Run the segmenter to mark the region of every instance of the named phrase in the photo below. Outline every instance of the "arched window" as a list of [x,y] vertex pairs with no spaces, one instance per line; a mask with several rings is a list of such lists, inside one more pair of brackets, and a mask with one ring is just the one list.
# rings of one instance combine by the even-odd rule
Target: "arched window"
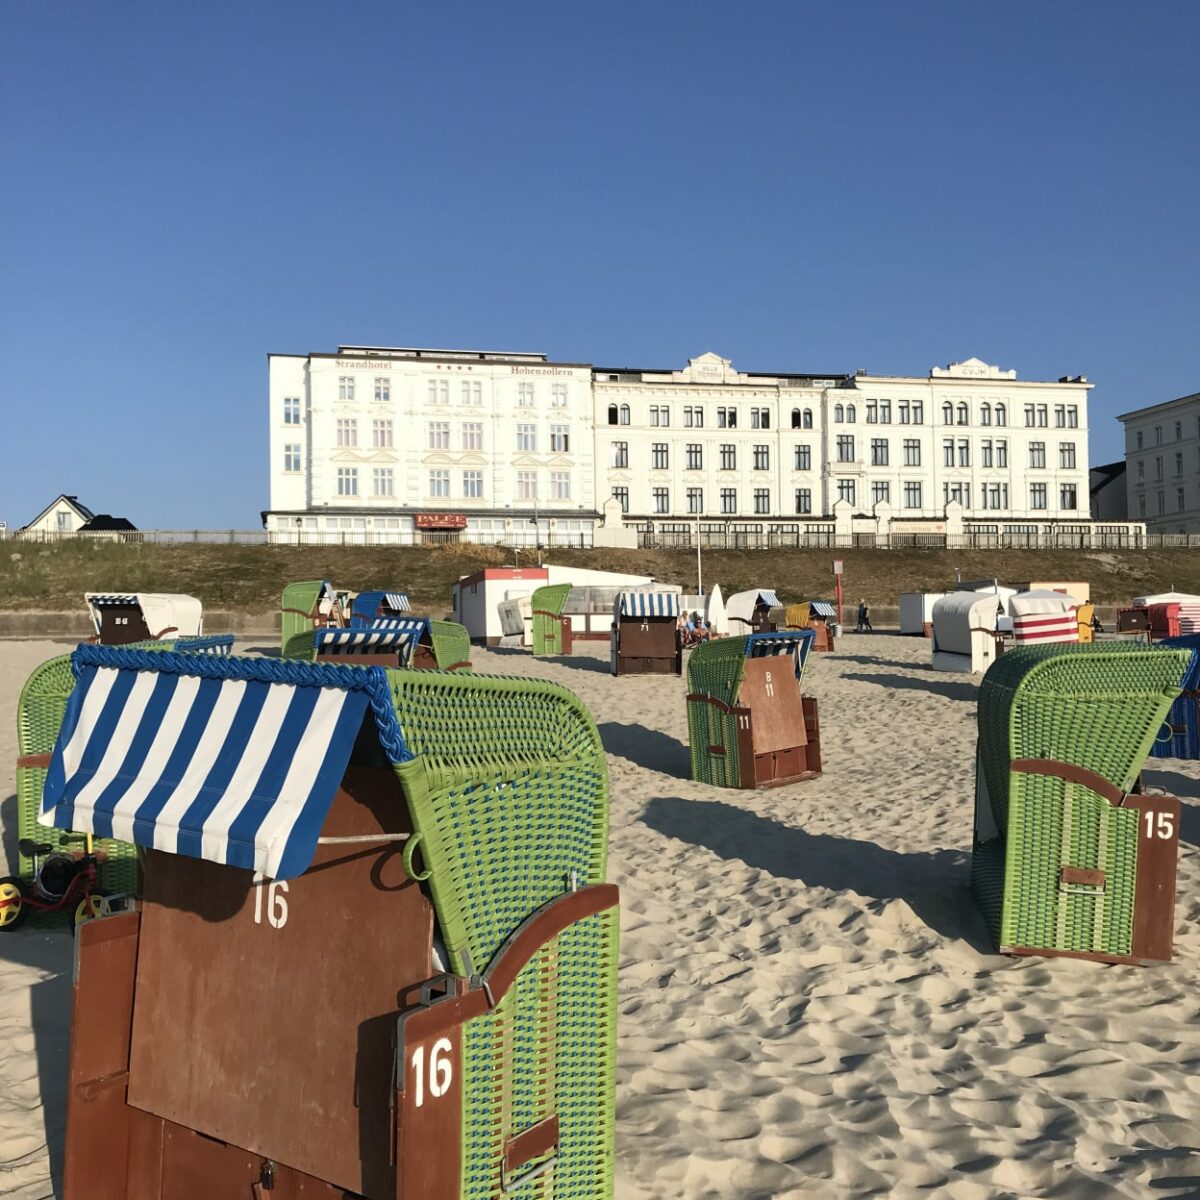
[[630,407],[626,404],[621,406],[620,411],[620,425],[630,425]]
[[802,428],[802,422],[801,411],[798,409],[793,409],[791,415],[791,428],[795,429]]
[[608,425],[618,425],[618,407],[615,403],[608,406]]
[[948,425],[953,423],[953,405],[948,401],[942,405],[943,423]]
[[802,427],[806,429],[810,429],[813,428],[813,415],[811,409],[805,409],[803,412]]
[[835,405],[834,414],[834,423],[843,423],[845,418],[843,406],[840,404]]
[[985,402],[981,405],[980,412],[980,424],[984,426],[991,426],[991,409],[989,404]]
[[968,405],[964,402],[960,402],[957,411],[957,423],[960,425],[967,425],[969,422],[969,414]]
[[1006,411],[1004,403],[997,403],[995,410],[995,422],[997,426],[1006,426]]
[[846,419],[847,423],[855,423],[856,417],[855,406],[852,404],[848,404],[846,408]]

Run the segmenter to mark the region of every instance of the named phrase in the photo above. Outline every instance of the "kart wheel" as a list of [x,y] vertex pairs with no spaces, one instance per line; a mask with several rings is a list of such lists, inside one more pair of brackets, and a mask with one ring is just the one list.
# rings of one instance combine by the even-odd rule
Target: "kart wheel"
[[75,909],[73,921],[73,929],[77,929],[81,925],[104,915],[107,907],[103,897],[97,893],[93,893],[79,902]]
[[22,923],[28,912],[28,907],[25,903],[25,885],[21,879],[12,876],[0,878],[0,932],[8,932],[14,930]]

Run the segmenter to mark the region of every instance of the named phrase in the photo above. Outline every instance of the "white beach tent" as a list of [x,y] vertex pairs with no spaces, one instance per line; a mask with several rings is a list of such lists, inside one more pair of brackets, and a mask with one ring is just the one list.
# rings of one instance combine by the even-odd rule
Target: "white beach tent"
[[993,589],[986,592],[954,592],[937,601],[932,611],[932,669],[977,674],[985,672],[996,656],[995,633],[1002,600]]
[[180,594],[153,593],[120,594],[88,592],[85,596],[96,633],[101,636],[105,612],[138,610],[149,638],[156,639],[172,636],[200,636],[203,632],[203,611],[201,601],[191,596]]
[[762,605],[769,609],[782,607],[781,602],[773,589],[755,589],[731,594],[725,604],[725,610],[730,632],[736,635],[752,632],[752,620],[755,610]]
[[903,635],[925,635],[925,624],[931,624],[934,605],[939,600],[951,593],[901,593],[899,597],[899,632]]

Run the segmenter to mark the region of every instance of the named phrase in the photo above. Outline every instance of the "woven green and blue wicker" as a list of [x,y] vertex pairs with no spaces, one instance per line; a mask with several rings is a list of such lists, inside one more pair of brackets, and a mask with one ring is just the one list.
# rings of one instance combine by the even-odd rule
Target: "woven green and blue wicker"
[[1015,648],[997,659],[982,680],[979,697],[975,827],[971,878],[972,890],[1001,951],[1072,954],[1109,959],[1129,959],[1134,951],[1140,817],[1150,799],[1130,794],[1189,665],[1190,653],[1127,644],[1102,643]]
[[563,655],[567,650],[564,644],[562,615],[571,590],[570,584],[544,586],[536,590],[531,597],[532,627],[532,651],[535,656]]

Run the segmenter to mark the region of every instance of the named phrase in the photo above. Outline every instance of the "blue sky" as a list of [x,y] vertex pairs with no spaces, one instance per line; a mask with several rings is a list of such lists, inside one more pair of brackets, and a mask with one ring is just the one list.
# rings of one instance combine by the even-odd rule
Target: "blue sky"
[[1034,379],[1085,373],[1092,381],[1092,462],[1120,457],[1118,412],[1200,389],[1196,282],[1200,272],[1197,43],[1200,9],[1193,1],[964,4],[957,0],[904,3],[398,4],[211,0],[206,4],[4,0],[0,17],[0,435],[9,444],[0,478],[0,518],[21,525],[60,491],[149,527],[255,528],[266,502],[266,355],[371,343],[543,350],[558,359],[668,368],[711,348],[745,369],[926,374],[930,366],[975,355]]

